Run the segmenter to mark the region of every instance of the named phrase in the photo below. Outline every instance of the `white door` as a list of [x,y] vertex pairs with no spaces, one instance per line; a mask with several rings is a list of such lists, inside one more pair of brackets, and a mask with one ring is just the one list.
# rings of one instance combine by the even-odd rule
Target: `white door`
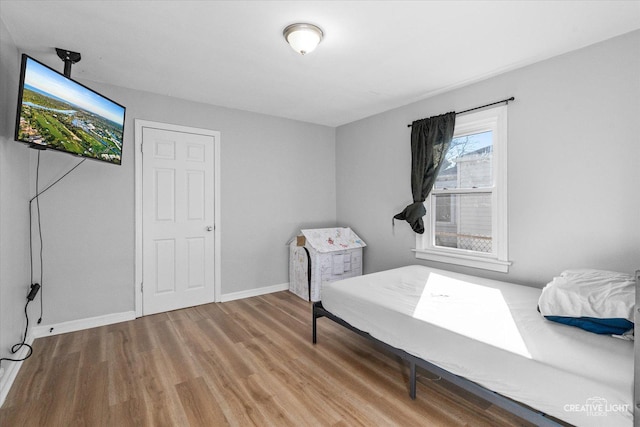
[[142,132],[142,258],[142,310],[145,315],[207,303],[214,302],[214,136],[143,127]]

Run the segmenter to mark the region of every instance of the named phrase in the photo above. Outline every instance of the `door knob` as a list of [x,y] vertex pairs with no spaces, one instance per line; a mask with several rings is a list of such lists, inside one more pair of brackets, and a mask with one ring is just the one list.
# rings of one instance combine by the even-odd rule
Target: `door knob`
[[207,226],[206,229],[206,231],[210,232],[213,231],[214,227],[213,229],[213,226]]

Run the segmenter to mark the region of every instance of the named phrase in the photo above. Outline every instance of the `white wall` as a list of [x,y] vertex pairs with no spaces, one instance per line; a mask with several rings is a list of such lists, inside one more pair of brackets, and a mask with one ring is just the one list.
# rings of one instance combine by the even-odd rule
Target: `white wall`
[[[457,270],[539,286],[566,267],[593,267],[631,271],[640,263],[640,200],[635,196],[640,178],[638,133],[640,86],[640,31],[338,128],[331,128],[218,107],[92,82],[83,82],[128,107],[122,167],[88,161],[43,196],[41,204],[45,245],[44,325],[134,310],[134,186],[133,135],[135,118],[217,130],[221,132],[222,286],[223,295],[288,282],[286,242],[298,228],[349,225],[367,242],[364,265],[366,273],[418,262],[413,255],[414,235],[406,224],[398,223],[393,232],[390,219],[410,201],[410,159],[408,122],[455,109],[459,110],[514,95],[517,100],[509,106],[509,221],[511,270],[508,276],[464,268]],[[28,289],[28,274],[26,205],[34,180],[35,153],[12,140],[19,55],[2,24],[1,104],[3,108],[0,150],[0,353],[20,338],[21,308]],[[73,166],[77,159],[60,153],[46,151],[42,154],[41,188]],[[48,64],[61,69],[63,64]]]
[[[540,287],[564,269],[588,267],[632,272],[640,266],[640,199],[638,195],[640,148],[638,137],[640,133],[640,31],[631,33],[419,102],[339,127],[336,132],[337,184],[337,213],[339,222],[353,227],[368,244],[364,260],[365,273],[404,265],[418,263]],[[508,275],[416,260],[410,249],[415,247],[415,235],[405,222],[396,222],[395,231],[391,226],[391,218],[411,202],[410,179],[410,130],[406,125],[414,120],[455,110],[462,110],[515,95],[516,101],[509,104],[508,180],[509,234],[509,257],[513,264]]]
[[[127,107],[123,165],[119,166],[88,160],[40,197],[44,246],[44,308],[43,325],[134,311],[134,122],[136,118],[221,131],[221,194],[222,290],[223,295],[288,283],[288,240],[299,228],[334,226],[336,218],[335,175],[335,129],[327,127],[196,103],[119,87],[85,81],[84,83]],[[0,218],[0,357],[8,357],[11,345],[20,342],[25,325],[23,310],[30,283],[28,249],[28,200],[34,194],[37,152],[13,140],[20,62],[20,53],[0,20]],[[45,151],[40,154],[39,189],[44,188],[79,162],[77,158],[59,152]],[[37,300],[30,308],[31,327],[37,321],[40,307]],[[47,64],[62,71],[62,61]],[[40,276],[36,259],[36,279]]]
[[[0,117],[0,357],[11,357],[9,350],[12,345],[21,342],[25,327],[24,307],[30,287],[28,252],[28,218],[29,164],[28,147],[13,141],[13,136],[18,87],[20,62],[17,49],[6,29],[4,22],[0,21]],[[29,312],[33,323],[38,319],[39,311],[36,304],[31,304]],[[1,366],[8,369],[10,364],[4,361]],[[2,380],[0,380],[0,393],[2,390]]]
[[[285,243],[302,226],[333,226],[335,222],[335,132],[332,128],[218,107],[117,87],[85,81],[87,85],[127,107],[123,163],[119,166],[89,160],[40,198],[45,250],[45,324],[49,324],[131,311],[134,306],[134,118],[221,131],[221,193],[222,295],[288,283],[288,251]],[[78,159],[59,152],[44,152],[41,156],[40,189],[44,187],[76,164]],[[48,65],[62,69],[62,63]],[[32,154],[32,170],[35,161]]]

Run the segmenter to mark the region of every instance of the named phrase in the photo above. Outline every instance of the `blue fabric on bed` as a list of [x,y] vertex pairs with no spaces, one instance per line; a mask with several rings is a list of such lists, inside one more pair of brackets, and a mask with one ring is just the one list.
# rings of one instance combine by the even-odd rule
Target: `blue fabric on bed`
[[538,304],[539,311],[546,319],[575,327],[598,334],[606,334],[621,335],[633,329],[635,297],[635,278],[625,273],[590,269],[575,269],[563,271],[560,276],[556,277],[543,288]]
[[619,318],[603,319],[587,317],[580,317],[548,316],[543,316],[548,319],[548,320],[576,327],[598,334],[610,334],[621,335],[630,330],[634,327],[634,324],[626,319]]

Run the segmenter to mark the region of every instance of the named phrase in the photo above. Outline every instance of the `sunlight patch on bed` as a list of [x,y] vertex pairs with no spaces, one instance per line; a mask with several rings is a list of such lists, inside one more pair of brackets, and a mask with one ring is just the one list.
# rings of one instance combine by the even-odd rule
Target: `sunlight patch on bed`
[[413,317],[479,341],[531,359],[531,356],[520,334],[506,302],[500,290],[485,286],[436,274],[430,273],[420,298],[414,310]]

